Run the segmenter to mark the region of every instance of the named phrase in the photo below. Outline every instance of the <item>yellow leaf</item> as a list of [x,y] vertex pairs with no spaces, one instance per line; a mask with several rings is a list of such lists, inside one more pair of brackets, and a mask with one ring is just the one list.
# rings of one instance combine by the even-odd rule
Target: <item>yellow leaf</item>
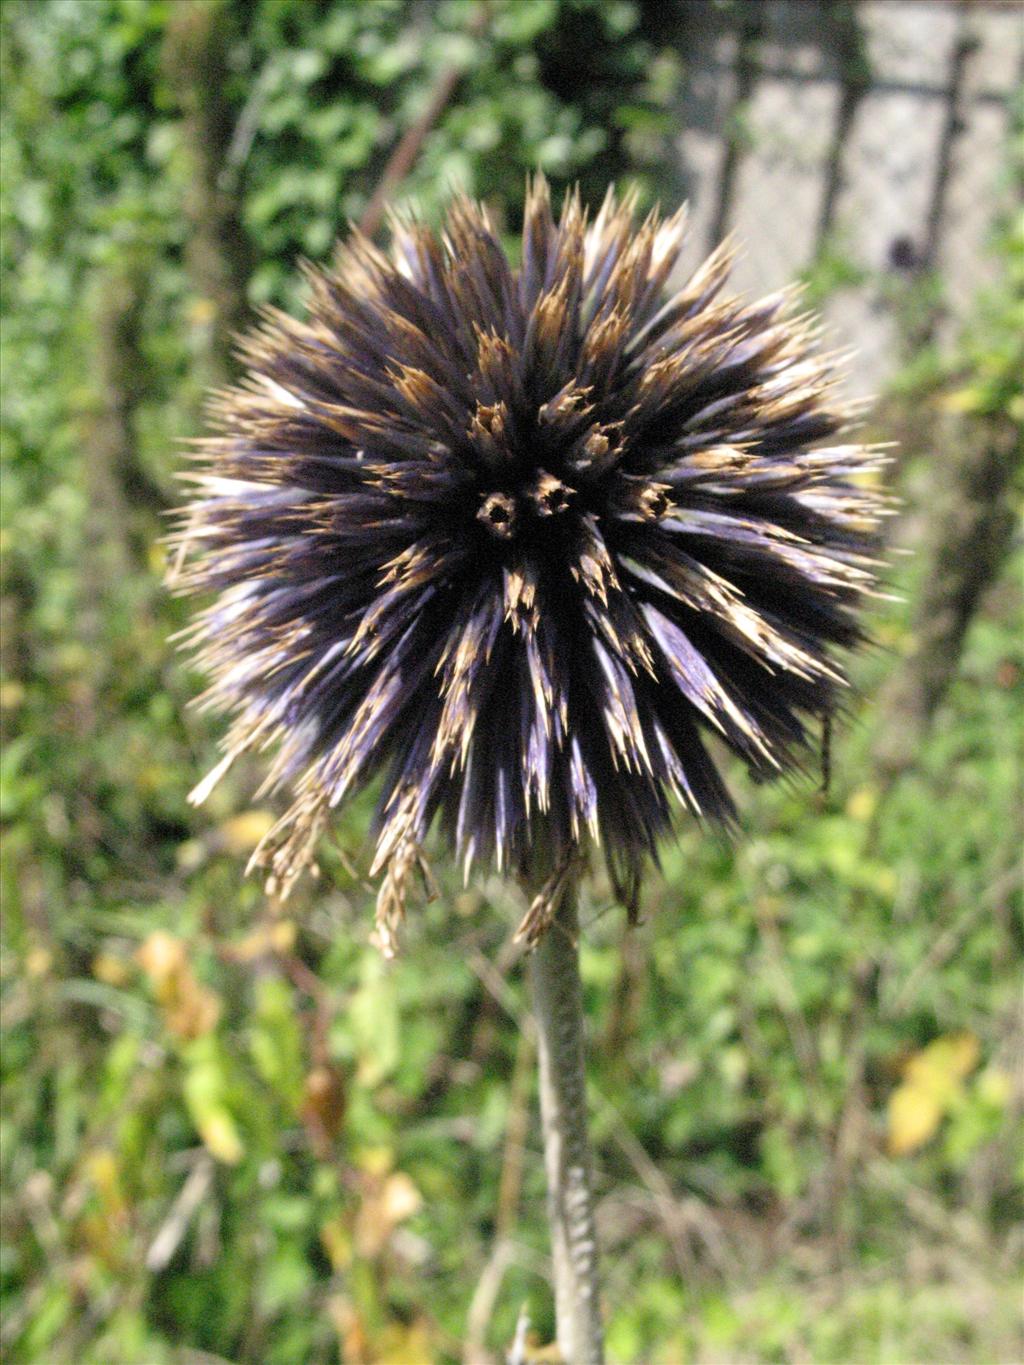
[[230,956],[232,960],[240,962],[251,962],[266,955],[270,950],[271,944],[270,935],[266,926],[260,925],[242,939],[227,945],[225,950]]
[[21,683],[15,680],[7,680],[0,684],[0,709],[9,710],[14,710],[22,704],[25,698],[25,688]]
[[154,985],[158,987],[183,970],[186,964],[186,954],[183,942],[164,931],[159,930],[151,933],[137,951],[137,960],[153,981]]
[[969,1033],[944,1036],[936,1039],[909,1060],[904,1070],[905,1082],[928,1089],[941,1100],[954,1092],[977,1065],[980,1053],[980,1045],[977,1038]]
[[25,971],[31,978],[40,978],[48,974],[53,962],[52,955],[48,949],[41,947],[34,947],[28,953],[25,960]]
[[938,1054],[947,1058],[950,1069],[962,1080],[974,1071],[980,1058],[980,1043],[977,1037],[968,1033],[963,1033],[938,1040],[931,1047],[936,1049],[940,1043],[945,1051]]
[[981,1046],[975,1036],[964,1033],[940,1037],[912,1056],[905,1065],[903,1082],[890,1097],[888,1109],[888,1151],[895,1156],[904,1155],[921,1147],[934,1136],[940,1122],[962,1093],[964,1080],[977,1066]]
[[923,1145],[935,1134],[942,1117],[942,1109],[935,1097],[919,1086],[905,1085],[898,1088],[890,1097],[888,1107],[888,1150],[891,1155],[900,1156],[916,1150]]
[[287,954],[292,950],[295,944],[297,933],[297,926],[293,920],[281,920],[273,925],[270,931],[270,939],[272,947],[277,952]]
[[190,971],[182,976],[182,987],[176,1000],[167,1004],[166,1021],[170,1031],[187,1040],[195,1039],[210,1033],[214,1030],[219,1019],[221,1006],[219,997],[206,987],[197,983]]
[[297,931],[294,921],[284,920],[271,923],[260,924],[247,936],[227,946],[226,950],[233,960],[242,962],[253,961],[272,952],[289,953],[294,946]]
[[165,1021],[171,1032],[185,1039],[194,1039],[213,1031],[218,1021],[221,1007],[219,997],[211,990],[198,982],[188,960],[185,942],[163,931],[154,931],[137,951],[136,958],[152,981],[155,996],[165,1011]]
[[237,1164],[244,1154],[244,1148],[233,1120],[227,1110],[219,1106],[210,1106],[198,1121],[197,1126],[204,1143],[213,1156],[220,1161],[229,1165]]
[[877,793],[873,788],[864,786],[852,793],[846,805],[846,813],[852,819],[865,824],[873,814],[877,804]]
[[395,1172],[382,1179],[378,1176],[365,1176],[362,1201],[355,1222],[355,1246],[360,1256],[371,1259],[380,1254],[397,1225],[421,1208],[422,1197],[410,1177],[402,1172]]
[[394,1159],[394,1154],[391,1148],[384,1146],[362,1147],[357,1150],[354,1156],[354,1164],[363,1172],[369,1176],[384,1176],[391,1170]]
[[264,810],[254,809],[238,815],[224,822],[219,828],[219,842],[225,850],[235,855],[239,855],[252,850],[271,829],[275,821],[272,813]]
[[394,1172],[385,1182],[380,1203],[381,1215],[393,1226],[406,1219],[418,1211],[422,1205],[422,1197],[411,1178],[403,1172]]
[[192,872],[201,865],[207,854],[207,849],[202,840],[198,839],[189,839],[179,844],[175,854],[179,868],[185,872]]
[[94,958],[92,964],[92,973],[96,979],[112,987],[121,987],[128,981],[131,973],[127,962],[121,957],[116,954],[108,952],[99,952]]

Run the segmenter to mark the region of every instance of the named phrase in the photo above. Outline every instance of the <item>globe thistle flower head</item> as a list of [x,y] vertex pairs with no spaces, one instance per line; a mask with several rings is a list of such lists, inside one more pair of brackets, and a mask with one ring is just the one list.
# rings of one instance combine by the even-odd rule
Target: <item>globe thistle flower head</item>
[[834,395],[832,361],[814,353],[815,329],[783,293],[749,304],[725,294],[731,251],[723,246],[675,293],[666,287],[684,245],[685,213],[635,223],[634,200],[610,194],[592,222],[571,193],[556,221],[543,178],[529,186],[519,268],[511,266],[484,208],[460,198],[440,231],[396,219],[388,255],[354,233],[329,269],[308,268],[309,310],[304,322],[272,310],[242,347],[247,377],[215,400],[216,434],[200,442],[196,491],[178,529],[185,591],[215,595],[188,634],[212,680],[204,703],[233,715],[223,760],[193,796],[198,801],[243,750],[274,750],[266,786],[290,788],[294,804],[255,855],[281,894],[309,861],[332,811],[367,782],[377,781],[378,939],[390,950],[429,828],[437,822],[467,871],[478,861],[515,874],[537,895],[523,932],[540,935],[565,881],[589,845],[601,845],[618,895],[634,908],[642,870],[679,808],[724,823],[734,812],[707,735],[765,776],[798,765],[809,718],[833,713],[845,681],[834,650],[860,641],[857,608],[872,585],[872,544],[882,500],[858,479],[881,455],[842,436],[849,416]]

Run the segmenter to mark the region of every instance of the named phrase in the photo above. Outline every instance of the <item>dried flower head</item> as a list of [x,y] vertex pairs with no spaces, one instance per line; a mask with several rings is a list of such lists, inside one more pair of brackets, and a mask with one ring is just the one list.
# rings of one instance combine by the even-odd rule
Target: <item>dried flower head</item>
[[203,700],[234,715],[221,763],[193,795],[199,801],[239,753],[276,747],[267,786],[289,786],[296,801],[255,855],[281,893],[308,862],[331,809],[371,779],[379,779],[379,937],[388,948],[435,816],[467,868],[478,858],[514,872],[539,893],[525,931],[535,937],[583,848],[600,842],[619,896],[633,906],[643,863],[670,825],[675,801],[698,815],[728,821],[733,806],[701,734],[709,731],[763,775],[797,764],[808,716],[831,715],[845,680],[831,648],[858,642],[857,605],[872,583],[870,552],[881,499],[855,479],[880,461],[877,451],[837,439],[849,416],[833,395],[833,362],[814,354],[815,329],[784,293],[750,304],[724,294],[731,253],[722,247],[674,294],[665,289],[684,242],[684,213],[634,224],[634,201],[609,195],[592,223],[572,193],[556,222],[541,178],[528,191],[520,267],[513,270],[483,207],[458,199],[440,235],[415,222],[395,222],[390,256],[355,233],[328,270],[310,269],[307,321],[269,311],[242,351],[249,375],[215,402],[219,434],[200,442],[204,465],[179,529],[185,590],[218,594],[189,632],[213,681]]

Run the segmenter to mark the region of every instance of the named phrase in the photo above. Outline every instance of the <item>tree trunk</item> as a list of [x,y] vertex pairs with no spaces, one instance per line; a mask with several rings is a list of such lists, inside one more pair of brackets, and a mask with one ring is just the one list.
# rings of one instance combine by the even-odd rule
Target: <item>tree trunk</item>
[[928,532],[924,579],[912,626],[915,648],[888,682],[879,706],[883,721],[875,743],[875,761],[884,785],[888,785],[913,763],[934,712],[957,673],[965,636],[985,591],[998,577],[1010,548],[1014,523],[1010,487],[1024,455],[1024,442],[1016,422],[1004,418],[958,422],[941,447],[962,452],[945,482],[944,501]]
[[234,125],[233,113],[224,93],[229,77],[227,55],[231,33],[230,7],[222,0],[175,0],[164,37],[163,66],[183,115],[183,148],[189,160],[189,180],[183,205],[189,228],[184,260],[194,297],[192,321],[199,332],[199,378],[202,388],[221,385],[233,376],[236,368],[232,355],[234,339],[247,323],[246,287],[251,265],[250,247],[241,223],[237,196],[226,188],[225,177]]

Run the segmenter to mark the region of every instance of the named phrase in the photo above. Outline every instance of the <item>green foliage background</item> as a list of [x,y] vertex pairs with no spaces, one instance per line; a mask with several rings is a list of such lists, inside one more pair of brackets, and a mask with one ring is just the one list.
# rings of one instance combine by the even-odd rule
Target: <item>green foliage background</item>
[[[462,1360],[473,1292],[497,1246],[504,1266],[476,1360],[499,1359],[525,1301],[539,1342],[553,1336],[530,1036],[510,936],[521,912],[514,890],[490,879],[464,889],[442,869],[442,898],[409,921],[404,958],[386,967],[366,944],[374,892],[362,880],[366,808],[349,813],[324,855],[321,881],[275,907],[240,869],[270,814],[250,807],[258,773],[238,770],[197,814],[185,796],[214,760],[217,726],[186,707],[201,685],[167,644],[185,613],[163,588],[159,506],[174,505],[180,438],[198,430],[211,309],[189,281],[185,205],[196,168],[163,50],[177,0],[9,0],[1,7],[3,368],[3,873],[2,1340],[7,1361],[127,1365]],[[925,559],[896,570],[897,599],[877,609],[878,650],[859,661],[854,723],[835,740],[833,790],[740,788],[746,833],[734,848],[685,824],[648,889],[646,924],[628,931],[596,875],[581,907],[610,1353],[615,1361],[1007,1361],[1021,1359],[1018,1317],[1021,915],[1019,854],[1021,626],[1016,578],[995,585],[971,629],[961,668],[910,771],[889,788],[871,765],[873,736],[893,718],[871,700],[914,645],[909,625]],[[440,70],[454,61],[465,75],[401,191],[432,218],[454,183],[486,198],[514,231],[527,171],[540,166],[559,187],[577,180],[592,203],[612,178],[637,181],[643,203],[677,198],[669,153],[685,66],[673,6],[658,0],[491,0],[486,33],[474,33],[468,0],[233,0],[223,6],[233,139],[220,188],[237,202],[250,260],[248,303],[297,303],[297,256],[321,257],[368,200],[394,142],[418,115]],[[1017,336],[1021,242],[1002,242],[1006,281],[950,365],[920,357],[875,421],[879,435],[907,435],[898,473],[909,501],[897,538],[912,542],[954,439],[986,439],[986,421],[1021,417]],[[132,367],[112,394],[109,353],[119,290],[130,300]],[[119,403],[130,408],[132,466],[104,464],[103,426]],[[516,1125],[527,1118],[519,1190]]]

